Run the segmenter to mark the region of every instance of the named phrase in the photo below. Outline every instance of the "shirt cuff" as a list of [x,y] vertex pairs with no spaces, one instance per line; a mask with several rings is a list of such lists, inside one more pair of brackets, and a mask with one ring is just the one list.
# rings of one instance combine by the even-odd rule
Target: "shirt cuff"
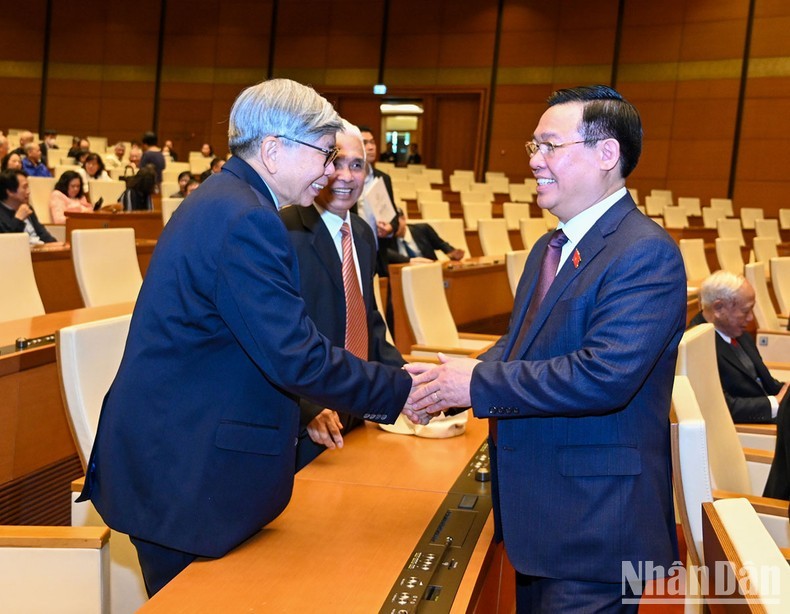
[[768,396],[768,399],[771,405],[771,411],[773,420],[777,417],[779,407],[779,403],[775,396]]

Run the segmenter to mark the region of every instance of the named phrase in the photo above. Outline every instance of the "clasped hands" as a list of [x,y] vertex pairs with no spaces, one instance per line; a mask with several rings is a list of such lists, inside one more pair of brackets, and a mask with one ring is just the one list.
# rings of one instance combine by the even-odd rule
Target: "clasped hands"
[[419,363],[409,363],[403,367],[413,378],[412,389],[403,412],[413,423],[426,425],[434,415],[446,409],[454,407],[467,407],[471,405],[470,383],[473,369],[481,361],[469,358],[450,358],[439,352],[438,357],[441,364]]

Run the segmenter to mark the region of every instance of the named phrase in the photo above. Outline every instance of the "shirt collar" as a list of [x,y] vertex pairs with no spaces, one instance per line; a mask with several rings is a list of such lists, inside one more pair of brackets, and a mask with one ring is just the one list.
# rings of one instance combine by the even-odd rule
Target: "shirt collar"
[[313,202],[313,205],[319,213],[323,222],[333,237],[340,233],[340,230],[343,224],[348,220],[350,226],[350,220],[348,212],[346,212],[346,218],[344,219],[320,206],[319,204]]
[[623,187],[612,194],[595,204],[581,212],[565,223],[560,222],[557,227],[562,230],[568,238],[570,244],[577,245],[594,224],[617,202],[627,194],[627,188]]

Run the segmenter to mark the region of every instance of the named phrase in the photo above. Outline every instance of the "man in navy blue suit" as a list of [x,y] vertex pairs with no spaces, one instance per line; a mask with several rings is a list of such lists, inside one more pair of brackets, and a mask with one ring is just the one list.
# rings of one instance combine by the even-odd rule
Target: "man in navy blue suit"
[[308,318],[301,294],[297,259],[277,209],[288,204],[308,206],[325,187],[336,157],[335,136],[342,122],[329,103],[308,87],[280,78],[245,89],[234,102],[229,119],[229,144],[233,157],[181,204],[158,241],[133,314],[126,348],[118,373],[106,397],[87,471],[82,500],[90,499],[109,526],[130,536],[136,547],[149,594],[153,594],[197,557],[220,557],[258,531],[283,511],[292,494],[299,415],[298,396],[378,422],[395,422],[412,387],[411,377],[402,369],[364,361],[330,343]]
[[669,413],[677,346],[684,330],[686,303],[685,271],[677,246],[663,230],[637,210],[624,182],[636,165],[641,151],[642,124],[637,110],[610,87],[594,86],[555,91],[526,148],[537,184],[537,203],[558,217],[560,232],[544,236],[531,250],[518,288],[508,334],[478,360],[456,359],[432,369],[430,365],[406,367],[419,374],[410,401],[412,408],[432,412],[448,407],[472,405],[476,417],[492,419],[491,454],[496,520],[510,559],[517,572],[517,612],[637,612],[641,587],[640,570],[669,567],[678,558],[670,476]]

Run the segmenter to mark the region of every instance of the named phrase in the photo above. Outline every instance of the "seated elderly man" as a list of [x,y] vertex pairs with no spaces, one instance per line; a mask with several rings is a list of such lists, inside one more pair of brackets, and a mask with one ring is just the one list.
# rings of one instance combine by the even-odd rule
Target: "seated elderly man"
[[39,245],[45,243],[53,243],[57,241],[39,221],[35,213],[29,203],[29,187],[26,173],[21,170],[9,169],[0,173],[0,233],[27,232],[31,245]]
[[42,152],[39,144],[34,142],[25,144],[25,156],[22,161],[22,167],[29,177],[52,177],[52,174],[42,161]]
[[452,260],[461,260],[465,255],[464,250],[456,248],[440,237],[434,228],[426,223],[408,223],[403,209],[398,209],[398,216],[399,224],[394,237],[387,242],[388,258],[389,263],[407,263],[414,259],[419,259],[435,261],[437,257],[434,251],[441,250]]
[[707,278],[700,287],[700,299],[702,310],[691,322],[692,327],[709,321],[716,329],[716,348],[719,374],[725,398],[734,421],[738,423],[766,423],[775,422],[788,385],[773,378],[762,360],[753,339],[746,330],[753,320],[752,310],[755,303],[755,292],[743,276],[724,271],[717,271]]

